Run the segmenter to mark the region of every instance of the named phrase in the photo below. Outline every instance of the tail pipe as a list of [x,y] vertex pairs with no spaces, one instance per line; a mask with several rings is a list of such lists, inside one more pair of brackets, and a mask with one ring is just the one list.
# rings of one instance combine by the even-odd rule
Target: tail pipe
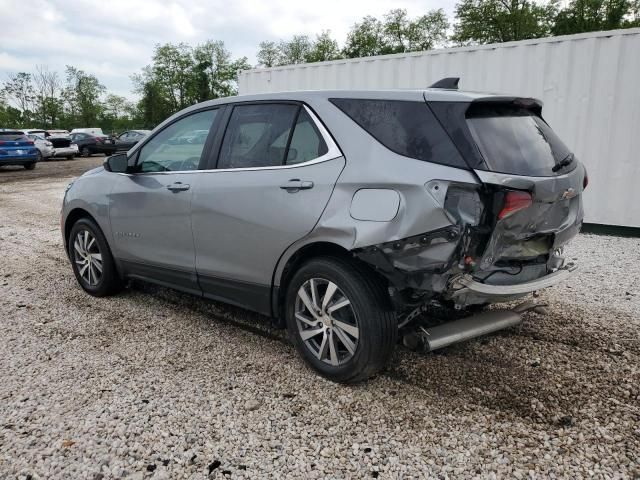
[[[522,317],[518,312],[511,310],[492,310],[458,320],[446,323],[433,327],[425,328],[421,327],[421,339],[426,350],[431,351],[451,345],[517,325],[522,322]],[[407,339],[405,336],[405,345],[411,344],[415,344],[415,339]]]

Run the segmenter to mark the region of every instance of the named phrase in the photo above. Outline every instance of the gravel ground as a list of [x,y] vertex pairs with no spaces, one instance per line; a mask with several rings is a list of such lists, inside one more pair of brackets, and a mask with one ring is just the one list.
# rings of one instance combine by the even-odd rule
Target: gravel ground
[[266,319],[235,308],[204,301],[163,288],[137,284],[113,299],[91,299],[77,286],[61,245],[57,213],[68,178],[103,161],[97,158],[39,164],[34,172],[5,168],[0,171],[0,478],[256,478],[265,477],[348,478],[501,477],[640,478],[640,239],[582,235],[570,246],[569,255],[583,264],[580,273],[570,283],[544,291],[539,299],[549,303],[549,315],[528,314],[521,327],[428,354],[398,350],[392,367],[365,385],[346,387],[326,382],[304,366],[282,331],[272,329]]

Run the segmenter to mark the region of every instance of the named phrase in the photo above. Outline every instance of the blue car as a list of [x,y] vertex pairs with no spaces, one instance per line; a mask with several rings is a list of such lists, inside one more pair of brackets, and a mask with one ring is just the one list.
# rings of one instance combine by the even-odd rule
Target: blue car
[[25,169],[30,170],[34,169],[39,157],[37,148],[35,147],[34,142],[27,137],[22,131],[0,130],[0,166],[9,165],[22,165]]

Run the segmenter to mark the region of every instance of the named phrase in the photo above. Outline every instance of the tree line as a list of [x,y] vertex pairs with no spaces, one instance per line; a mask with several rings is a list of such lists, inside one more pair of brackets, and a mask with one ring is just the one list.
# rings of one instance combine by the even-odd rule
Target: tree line
[[[237,94],[237,72],[251,67],[246,57],[234,58],[222,41],[211,40],[193,47],[185,43],[156,45],[150,64],[131,77],[139,100],[135,102],[109,92],[96,76],[69,65],[62,76],[45,66],[37,66],[32,73],[21,72],[10,76],[0,87],[0,127],[71,128],[81,126],[101,127],[105,131],[112,132],[135,128],[152,128],[170,115],[190,105],[203,101]],[[540,3],[530,0],[460,0],[456,6],[453,27],[442,9],[429,11],[417,17],[410,17],[405,9],[392,9],[381,18],[366,16],[353,25],[342,46],[327,29],[314,36],[296,35],[287,40],[260,42],[257,53],[258,66],[268,67],[427,50],[437,47],[494,43],[640,26],[640,0],[572,0],[563,8],[557,0]]]

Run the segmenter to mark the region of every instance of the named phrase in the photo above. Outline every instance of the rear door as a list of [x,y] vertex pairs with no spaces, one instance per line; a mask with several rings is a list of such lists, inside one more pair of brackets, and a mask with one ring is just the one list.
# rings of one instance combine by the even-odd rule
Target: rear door
[[189,114],[177,120],[155,134],[137,153],[135,174],[113,174],[115,185],[110,196],[110,217],[114,240],[114,254],[122,263],[127,274],[166,284],[200,294],[195,271],[195,261],[191,217],[191,203],[193,191],[203,157],[209,144],[206,137],[197,143],[184,144],[179,140],[197,130],[210,130],[220,110],[210,109]]
[[270,292],[272,277],[277,261],[286,248],[312,230],[329,200],[335,183],[345,164],[344,159],[329,135],[308,107],[295,103],[238,104],[231,109],[224,137],[219,140],[220,147],[217,168],[198,175],[192,210],[196,265],[200,284],[206,296],[241,305],[263,313],[270,313]]

